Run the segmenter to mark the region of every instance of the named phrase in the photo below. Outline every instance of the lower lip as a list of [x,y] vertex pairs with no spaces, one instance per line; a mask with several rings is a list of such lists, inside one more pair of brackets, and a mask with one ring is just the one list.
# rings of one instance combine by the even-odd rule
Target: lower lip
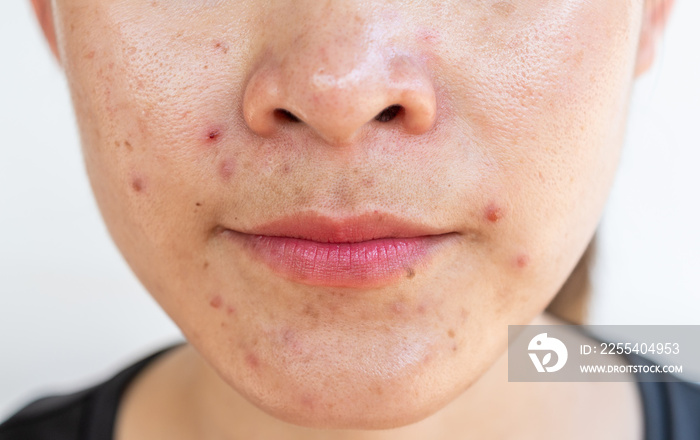
[[268,265],[273,271],[290,280],[310,285],[319,285],[335,287],[377,287],[402,278],[412,278],[416,272],[417,266],[425,264],[428,258],[451,234],[403,238],[385,238],[353,243],[324,243],[295,238],[246,234],[228,230],[225,232],[236,241],[241,241],[245,248],[255,257]]

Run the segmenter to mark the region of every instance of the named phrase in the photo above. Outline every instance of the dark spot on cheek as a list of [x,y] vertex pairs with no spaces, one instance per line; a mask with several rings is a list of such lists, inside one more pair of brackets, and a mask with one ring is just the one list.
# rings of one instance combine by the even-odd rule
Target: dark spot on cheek
[[133,147],[131,143],[127,140],[125,140],[124,143],[125,146],[129,152],[133,151]]
[[220,163],[219,168],[219,173],[221,177],[224,181],[228,181],[234,173],[235,169],[235,163],[234,159],[225,159]]
[[502,219],[503,215],[502,209],[493,203],[490,203],[485,210],[485,217],[490,223],[495,223]]
[[208,261],[205,261],[203,265],[203,268],[206,269],[208,268],[210,264],[209,263]]
[[229,47],[227,43],[223,41],[217,40],[215,40],[213,45],[215,50],[219,51],[224,54],[228,53],[229,49]]
[[223,300],[221,296],[219,295],[217,295],[211,299],[209,303],[212,308],[219,309],[221,306],[223,302]]
[[455,336],[455,331],[453,329],[449,329],[447,333],[450,338],[454,338]]
[[203,206],[202,205],[202,203],[200,202],[196,202],[196,206],[199,207]]

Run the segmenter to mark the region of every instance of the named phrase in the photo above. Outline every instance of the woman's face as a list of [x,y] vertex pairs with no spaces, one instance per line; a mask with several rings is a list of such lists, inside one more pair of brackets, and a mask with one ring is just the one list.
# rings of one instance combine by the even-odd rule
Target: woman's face
[[[596,228],[618,160],[642,19],[643,1],[573,0],[295,1],[155,0],[54,0],[59,52],[76,108],[87,168],[98,202],[112,236],[135,273],[195,347],[227,383],[265,411],[288,421],[315,427],[389,427],[413,422],[439,409],[474,382],[501,356],[507,345],[507,324],[526,324],[541,313],[571,271]],[[399,113],[385,112],[383,122],[374,117],[395,104]]]

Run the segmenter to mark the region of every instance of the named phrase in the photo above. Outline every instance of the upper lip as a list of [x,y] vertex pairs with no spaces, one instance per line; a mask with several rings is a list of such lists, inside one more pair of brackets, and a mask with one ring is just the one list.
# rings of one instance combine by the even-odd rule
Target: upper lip
[[385,238],[406,238],[446,234],[451,231],[422,224],[405,219],[392,214],[376,211],[352,217],[330,217],[314,212],[303,212],[283,217],[241,232],[252,235],[283,237],[295,238],[324,243],[353,243]]

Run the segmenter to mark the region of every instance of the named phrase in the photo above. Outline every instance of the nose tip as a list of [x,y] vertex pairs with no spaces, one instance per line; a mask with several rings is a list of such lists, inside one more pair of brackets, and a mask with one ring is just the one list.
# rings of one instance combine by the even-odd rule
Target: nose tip
[[266,63],[255,70],[245,89],[243,106],[245,121],[252,131],[263,137],[271,136],[284,126],[307,126],[327,143],[336,145],[350,143],[373,123],[379,128],[394,128],[416,135],[428,131],[434,123],[436,116],[436,96],[431,77],[419,62],[407,56],[383,59],[375,56],[372,63],[359,63],[342,75],[326,73],[333,70],[333,66],[318,66],[304,59],[305,66],[313,65],[315,69],[304,69],[293,63]]

